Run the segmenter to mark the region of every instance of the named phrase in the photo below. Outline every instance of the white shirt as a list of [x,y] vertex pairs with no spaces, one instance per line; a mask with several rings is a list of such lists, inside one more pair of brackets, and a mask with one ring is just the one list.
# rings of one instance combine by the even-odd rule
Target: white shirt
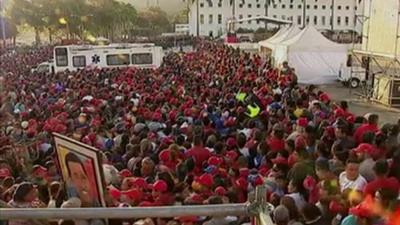
[[353,181],[348,179],[346,176],[346,172],[345,171],[341,173],[339,177],[339,182],[341,190],[342,191],[344,191],[346,189],[353,189],[359,191],[363,191],[364,186],[368,183],[367,182],[365,178],[363,176],[359,175],[356,180]]

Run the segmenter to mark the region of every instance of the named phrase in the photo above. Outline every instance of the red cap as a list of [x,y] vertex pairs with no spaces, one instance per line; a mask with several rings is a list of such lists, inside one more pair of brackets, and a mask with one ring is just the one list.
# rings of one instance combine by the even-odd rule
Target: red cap
[[189,197],[190,201],[196,203],[201,203],[199,204],[203,203],[204,199],[201,195],[194,193],[190,196]]
[[214,156],[213,156],[209,158],[207,162],[208,162],[209,165],[219,166],[223,161],[220,157]]
[[155,112],[157,113],[153,113],[152,118],[152,120],[156,121],[160,121],[162,117],[162,115],[163,114],[159,113]]
[[227,146],[231,148],[236,146],[237,144],[236,139],[232,137],[231,137],[227,139],[226,144]]
[[342,108],[338,108],[334,110],[334,114],[336,118],[340,117],[344,117],[345,116],[345,112]]
[[143,196],[143,193],[140,191],[136,189],[132,189],[130,190],[121,192],[121,195],[123,195],[130,199],[131,200],[135,201],[136,202],[140,202]]
[[218,186],[215,190],[214,192],[218,195],[220,196],[224,196],[226,193],[226,189],[224,187],[220,186]]
[[165,162],[171,161],[170,160],[170,154],[169,150],[164,150],[159,153],[159,157],[160,161]]
[[132,177],[133,176],[131,172],[127,169],[124,169],[120,171],[119,174],[120,176],[124,178],[128,177]]
[[8,168],[1,168],[0,171],[0,178],[3,178],[11,176],[11,173]]
[[210,188],[212,186],[214,182],[213,178],[211,174],[204,174],[199,177],[195,179],[198,183],[202,185]]
[[371,144],[363,143],[358,146],[358,147],[353,150],[356,153],[365,153],[369,155],[372,155],[374,152],[375,148]]
[[32,169],[32,173],[39,176],[46,176],[47,174],[47,169],[45,167],[38,165],[34,165]]
[[363,218],[368,218],[372,216],[372,212],[370,210],[367,206],[366,204],[362,203],[354,207],[350,208],[349,213],[355,216]]
[[166,192],[168,190],[168,186],[166,182],[163,180],[157,180],[153,185],[153,190],[159,192]]
[[307,127],[308,123],[308,122],[307,118],[302,118],[304,117],[300,118],[297,120],[297,125],[301,127]]
[[321,93],[319,97],[322,102],[325,102],[330,101],[330,98],[328,94],[326,93],[322,93],[322,95]]
[[273,162],[271,163],[277,164],[281,164],[288,165],[288,160],[285,158],[281,156],[278,156],[277,158],[270,160]]
[[261,176],[257,176],[255,180],[254,179],[254,184],[252,185],[256,186],[263,185],[264,182]]
[[238,154],[237,152],[232,150],[233,151],[229,151],[226,153],[226,157],[232,161],[235,161],[237,159],[238,155]]

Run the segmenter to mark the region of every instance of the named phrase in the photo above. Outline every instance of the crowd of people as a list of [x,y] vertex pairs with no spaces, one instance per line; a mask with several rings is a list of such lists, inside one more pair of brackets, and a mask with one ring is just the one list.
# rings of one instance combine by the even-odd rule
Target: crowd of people
[[[378,114],[354,115],[345,101],[335,102],[323,91],[312,85],[304,86],[298,85],[295,70],[285,63],[282,68],[275,68],[259,57],[213,42],[197,41],[193,53],[172,53],[166,56],[161,67],[155,70],[126,68],[83,70],[53,74],[32,74],[28,67],[49,56],[49,51],[41,50],[20,55],[1,56],[0,66],[6,73],[0,77],[0,119],[1,123],[0,150],[0,191],[1,207],[28,208],[66,208],[91,206],[84,194],[88,184],[82,183],[78,195],[71,196],[64,184],[58,165],[52,132],[56,132],[97,148],[101,155],[105,183],[104,196],[107,207],[133,207],[245,203],[258,185],[267,187],[267,200],[276,207],[270,216],[276,225],[351,225],[400,224],[399,192],[400,184],[400,120],[380,126]],[[219,225],[252,223],[248,217],[185,217],[161,219],[154,218],[125,220],[109,220],[113,224],[190,224]],[[103,221],[62,220],[58,221],[12,220],[8,224],[103,224]]]

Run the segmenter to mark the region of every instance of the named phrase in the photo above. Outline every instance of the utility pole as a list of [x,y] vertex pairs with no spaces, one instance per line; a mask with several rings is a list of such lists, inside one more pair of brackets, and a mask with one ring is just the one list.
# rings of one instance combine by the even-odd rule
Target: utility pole
[[0,13],[1,11],[0,15],[1,23],[2,34],[3,44],[5,48],[6,42],[6,38],[5,23],[5,19],[4,15],[5,9],[5,4],[3,4],[3,0],[0,0]]
[[200,26],[199,17],[199,0],[196,0],[196,31],[197,37],[199,37],[200,29],[199,24]]
[[334,27],[334,16],[335,4],[335,0],[331,0],[331,31],[333,35]]
[[[268,12],[270,1],[271,0],[266,0],[265,3],[265,16],[268,17]],[[268,27],[268,23],[266,19],[265,21],[265,28],[267,31]]]
[[306,4],[307,6],[306,0],[303,0],[303,28],[307,27],[306,26]]

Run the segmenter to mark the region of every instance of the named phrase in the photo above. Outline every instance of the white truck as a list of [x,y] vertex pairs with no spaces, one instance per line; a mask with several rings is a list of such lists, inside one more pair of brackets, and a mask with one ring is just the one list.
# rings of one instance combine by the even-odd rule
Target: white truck
[[338,80],[345,86],[350,86],[351,88],[355,88],[359,87],[361,83],[365,81],[366,74],[366,70],[360,66],[345,66],[340,72],[338,76]]
[[33,73],[54,73],[55,70],[54,65],[54,61],[52,60],[48,60],[50,61],[43,62],[38,65],[37,66],[32,68],[31,71]]

